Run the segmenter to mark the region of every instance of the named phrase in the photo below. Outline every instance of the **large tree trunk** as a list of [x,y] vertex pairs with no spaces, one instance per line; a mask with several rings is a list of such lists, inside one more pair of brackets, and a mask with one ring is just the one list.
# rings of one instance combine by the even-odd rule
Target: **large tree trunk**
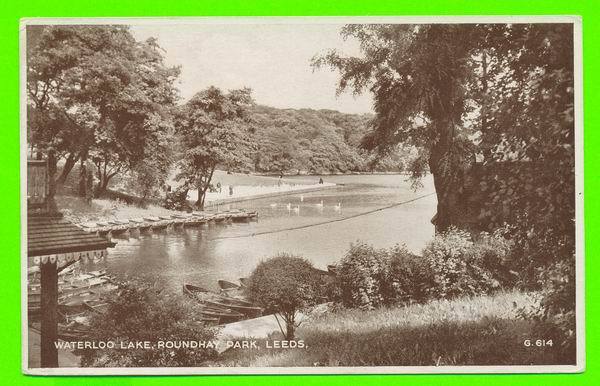
[[97,168],[97,176],[99,180],[96,186],[95,191],[95,197],[100,197],[106,193],[110,180],[117,172],[111,172],[108,168],[108,162],[104,161],[96,164]]
[[437,232],[442,232],[452,225],[461,226],[461,215],[464,203],[461,202],[461,193],[463,189],[464,175],[462,170],[464,163],[460,156],[460,152],[452,152],[453,140],[453,131],[447,128],[440,137],[435,145],[430,148],[429,165],[433,178],[438,202],[437,207],[437,212],[433,222]]
[[80,164],[80,171],[78,189],[78,193],[79,197],[83,197],[83,198],[87,197],[88,193],[87,191],[88,181],[88,173],[92,172],[88,170],[85,157],[81,157]]
[[65,182],[69,174],[72,170],[76,163],[79,157],[74,155],[73,153],[70,153],[66,160],[62,171],[56,182],[60,185],[64,185]]
[[216,168],[216,166],[211,168],[209,173],[206,177],[205,181],[197,186],[198,198],[197,202],[196,202],[195,206],[202,210],[204,209],[206,194],[210,186],[214,172]]
[[100,179],[100,180],[96,186],[95,192],[95,196],[96,198],[100,197],[106,193],[110,177],[104,176]]
[[294,313],[288,314],[284,316],[284,319],[286,323],[286,330],[285,339],[288,340],[293,340],[295,337],[295,331],[296,327],[295,320],[295,311]]

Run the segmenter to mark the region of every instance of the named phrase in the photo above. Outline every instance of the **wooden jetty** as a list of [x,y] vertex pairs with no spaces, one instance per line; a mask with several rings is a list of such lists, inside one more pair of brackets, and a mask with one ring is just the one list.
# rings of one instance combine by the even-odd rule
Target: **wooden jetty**
[[101,235],[117,235],[133,231],[140,231],[161,230],[171,227],[195,227],[211,223],[222,224],[226,224],[230,222],[242,222],[255,220],[259,217],[257,211],[233,210],[228,211],[212,212],[205,212],[197,211],[190,213],[179,213],[170,215],[150,216],[141,218],[125,219],[117,219],[104,221],[90,222],[79,224],[80,228],[87,232],[94,233]]

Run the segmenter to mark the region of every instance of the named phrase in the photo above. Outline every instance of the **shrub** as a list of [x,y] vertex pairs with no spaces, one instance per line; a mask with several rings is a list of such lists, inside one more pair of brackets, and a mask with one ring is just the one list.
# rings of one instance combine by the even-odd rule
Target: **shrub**
[[469,288],[473,286],[472,281],[468,274],[468,263],[465,258],[467,252],[473,245],[470,235],[466,232],[458,229],[454,227],[450,227],[446,232],[438,234],[423,250],[423,257],[427,262],[433,273],[434,286],[429,290],[434,296],[445,298],[467,293],[474,293],[476,288]]
[[575,267],[574,262],[560,261],[554,264],[541,274],[540,279],[544,281],[545,285],[542,291],[539,306],[531,310],[524,310],[521,316],[535,322],[540,335],[556,337],[559,345],[558,352],[564,363],[576,363],[576,315],[575,311],[576,297]]
[[543,292],[542,306],[544,307],[544,315],[546,320],[552,323],[560,337],[561,341],[561,354],[565,359],[575,363],[576,355],[576,315],[575,311],[576,299],[575,265],[573,256],[572,262],[566,259],[555,264],[548,270],[547,279],[547,285]]
[[518,273],[514,270],[515,268],[512,254],[513,250],[513,243],[503,236],[504,231],[500,229],[491,234],[483,232],[477,237],[471,250],[468,252],[470,261],[474,261],[487,272],[491,279],[494,287],[498,285],[510,288],[514,287],[518,281]]
[[426,301],[428,297],[429,290],[434,284],[432,271],[426,260],[419,256],[413,255],[407,250],[405,246],[396,246],[389,251],[389,259],[387,273],[387,281],[385,284],[385,290],[383,295],[386,303],[411,303],[416,302],[420,303]]
[[509,269],[510,243],[503,239],[501,235],[495,235],[481,234],[477,241],[473,242],[469,233],[450,226],[447,231],[439,234],[427,245],[423,252],[423,257],[427,262],[433,274],[433,285],[430,291],[432,296],[446,298],[462,295],[471,295],[487,293],[504,285],[508,287],[514,282],[515,276]]
[[176,210],[187,211],[191,210],[191,206],[189,204],[187,200],[187,196],[188,190],[186,189],[178,188],[171,192],[167,192],[165,198],[163,206],[167,209]]
[[298,325],[295,318],[297,312],[317,303],[320,298],[320,277],[310,262],[303,258],[286,254],[281,254],[260,263],[255,269],[249,278],[247,293],[249,299],[264,308],[267,313],[279,314],[286,323],[286,331],[282,331],[288,341],[294,338],[295,330]]
[[384,297],[382,291],[386,276],[388,261],[388,254],[386,250],[378,250],[366,244],[358,244],[350,246],[351,248],[341,261],[338,267],[338,273],[341,290],[342,304],[347,307],[356,307],[364,309],[372,309],[384,303]]
[[451,227],[445,232],[437,235],[425,248],[421,257],[412,254],[403,246],[396,246],[390,249],[377,249],[365,244],[354,244],[338,265],[336,281],[328,291],[329,300],[340,301],[345,307],[371,309],[384,304],[424,302],[432,298],[449,298],[462,295],[472,295],[488,293],[499,288],[513,288],[517,280],[517,274],[511,270],[511,243],[498,232],[493,234],[481,233],[474,242],[468,232]]
[[97,314],[90,320],[90,336],[85,340],[94,341],[115,342],[114,348],[80,350],[81,366],[102,367],[172,367],[183,366],[188,367],[201,365],[208,360],[215,358],[217,354],[215,350],[207,348],[185,348],[161,349],[157,347],[151,349],[137,348],[120,349],[121,342],[125,343],[147,341],[155,345],[160,341],[207,341],[215,339],[215,331],[197,323],[194,318],[199,312],[197,304],[185,302],[161,293],[149,285],[135,282],[120,283],[118,291],[108,300],[108,311],[104,314]]

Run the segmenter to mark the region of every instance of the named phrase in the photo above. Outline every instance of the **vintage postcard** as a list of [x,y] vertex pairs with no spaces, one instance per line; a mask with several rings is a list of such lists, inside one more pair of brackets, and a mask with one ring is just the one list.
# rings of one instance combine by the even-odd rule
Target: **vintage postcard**
[[585,369],[584,324],[583,161],[581,22],[579,17],[360,17],[23,19],[21,28],[22,372],[35,375],[438,373],[538,373],[581,372]]

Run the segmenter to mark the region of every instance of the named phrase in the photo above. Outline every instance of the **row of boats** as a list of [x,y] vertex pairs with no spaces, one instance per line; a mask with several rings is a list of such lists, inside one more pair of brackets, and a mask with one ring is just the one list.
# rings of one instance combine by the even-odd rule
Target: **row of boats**
[[[71,340],[84,339],[89,333],[89,319],[92,314],[103,314],[107,312],[108,304],[105,299],[108,293],[115,290],[117,286],[105,270],[100,270],[77,274],[68,271],[59,273],[58,288],[58,338],[65,340]],[[35,271],[29,274],[28,293],[28,311],[30,327],[35,330],[40,328],[41,294],[41,287]]]
[[[108,276],[105,270],[100,270],[76,275],[60,275],[58,281],[58,298],[59,310],[74,307],[84,306],[86,302],[90,302],[101,298],[107,293],[112,291],[117,288],[110,276]],[[34,317],[39,314],[41,303],[41,285],[35,277],[29,279],[28,288],[28,309],[29,315]]]
[[258,212],[254,211],[236,210],[228,210],[230,211],[212,212],[203,212],[181,213],[171,215],[159,216],[150,216],[141,218],[127,219],[117,219],[105,221],[93,222],[87,222],[80,225],[83,230],[90,232],[95,232],[103,236],[109,234],[116,235],[133,230],[145,231],[152,230],[160,230],[171,226],[190,227],[198,226],[212,222],[216,223],[233,222],[241,222],[253,220],[258,218]]
[[[58,287],[59,291],[58,306],[59,321],[58,330],[58,338],[70,341],[85,339],[90,334],[90,317],[95,314],[105,314],[109,306],[105,296],[118,287],[104,269],[85,273],[76,274],[62,273],[59,277]],[[221,293],[214,292],[193,284],[183,284],[183,290],[184,294],[199,303],[199,312],[194,319],[201,325],[215,326],[258,317],[263,314],[263,309],[246,300],[243,296],[245,279],[241,279],[242,283],[238,284],[223,280],[218,281]],[[30,328],[40,329],[41,293],[40,283],[35,274],[31,274],[28,286],[28,307]]]

